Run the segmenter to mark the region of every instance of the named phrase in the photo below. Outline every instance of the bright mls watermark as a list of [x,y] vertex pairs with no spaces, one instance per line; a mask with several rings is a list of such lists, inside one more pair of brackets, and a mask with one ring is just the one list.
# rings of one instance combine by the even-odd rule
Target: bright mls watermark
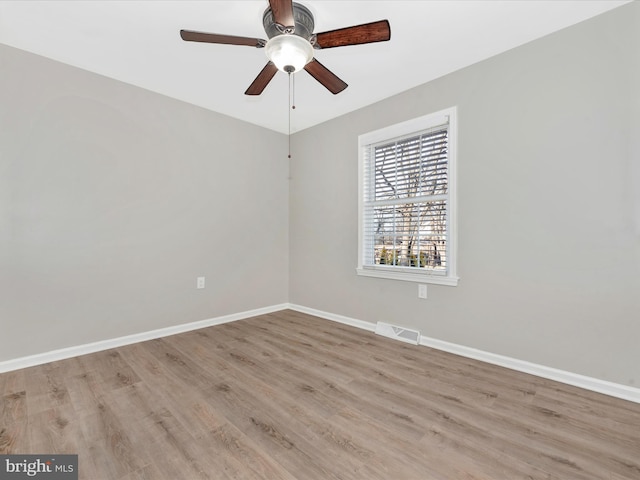
[[43,480],[78,480],[78,455],[17,455],[0,455],[0,480],[38,479]]

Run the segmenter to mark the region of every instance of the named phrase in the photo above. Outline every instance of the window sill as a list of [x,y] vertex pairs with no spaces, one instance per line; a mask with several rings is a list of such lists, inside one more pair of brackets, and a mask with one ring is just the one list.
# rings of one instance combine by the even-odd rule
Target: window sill
[[421,283],[442,285],[451,286],[457,286],[459,278],[454,276],[434,275],[424,272],[395,271],[377,268],[356,268],[356,272],[359,276],[363,276],[412,282]]

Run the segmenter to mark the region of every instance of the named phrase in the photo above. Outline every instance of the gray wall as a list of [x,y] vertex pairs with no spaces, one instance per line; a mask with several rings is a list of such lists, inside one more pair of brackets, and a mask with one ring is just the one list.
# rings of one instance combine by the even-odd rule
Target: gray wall
[[[248,310],[280,304],[288,300],[288,168],[286,136],[21,51],[0,45],[0,258],[0,361]],[[196,290],[196,276],[207,276],[206,289]]]
[[[419,329],[426,336],[622,384],[640,386],[640,250],[638,189],[640,141],[640,4],[636,2],[477,64],[361,110],[294,135],[290,190],[290,302],[311,308],[373,322],[385,321]],[[451,106],[458,106],[459,287],[429,285],[429,299],[419,301],[415,283],[357,277],[357,135]]]

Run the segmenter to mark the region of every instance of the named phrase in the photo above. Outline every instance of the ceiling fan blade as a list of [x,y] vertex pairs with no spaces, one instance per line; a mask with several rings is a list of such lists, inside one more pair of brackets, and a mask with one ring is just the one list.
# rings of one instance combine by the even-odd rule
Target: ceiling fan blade
[[293,12],[293,0],[268,0],[273,14],[274,21],[284,27],[295,27],[295,22]]
[[389,40],[391,35],[390,26],[388,20],[382,20],[380,21],[329,31],[317,34],[316,46],[320,48],[327,48],[387,41]]
[[348,85],[319,62],[315,58],[304,67],[307,72],[330,91],[334,95],[344,90]]
[[209,43],[220,44],[241,45],[251,46],[260,48],[265,46],[265,40],[253,38],[218,34],[212,33],[208,33],[186,30],[181,30],[180,35],[183,40],[188,41]]
[[273,77],[278,70],[273,62],[269,61],[255,79],[246,91],[245,90],[245,95],[260,95],[266,87]]

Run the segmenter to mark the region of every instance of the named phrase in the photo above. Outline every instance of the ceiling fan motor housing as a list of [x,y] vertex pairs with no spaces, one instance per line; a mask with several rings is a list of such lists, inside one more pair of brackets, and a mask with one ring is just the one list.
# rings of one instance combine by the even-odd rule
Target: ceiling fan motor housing
[[[306,40],[310,41],[314,28],[314,19],[312,13],[305,7],[299,3],[293,2],[293,12],[295,27],[294,35],[302,37]],[[263,17],[263,25],[266,33],[269,39],[284,33],[274,19],[273,13],[270,7],[265,10]]]
[[291,0],[269,0],[269,7],[263,12],[263,25],[269,40],[257,38],[180,29],[180,36],[184,41],[245,46],[264,49],[268,62],[245,92],[246,95],[260,95],[279,69],[290,75],[303,69],[332,93],[337,94],[349,86],[315,58],[314,49],[322,49],[388,41],[391,33],[388,19],[313,34],[315,26],[313,14],[308,8]]

